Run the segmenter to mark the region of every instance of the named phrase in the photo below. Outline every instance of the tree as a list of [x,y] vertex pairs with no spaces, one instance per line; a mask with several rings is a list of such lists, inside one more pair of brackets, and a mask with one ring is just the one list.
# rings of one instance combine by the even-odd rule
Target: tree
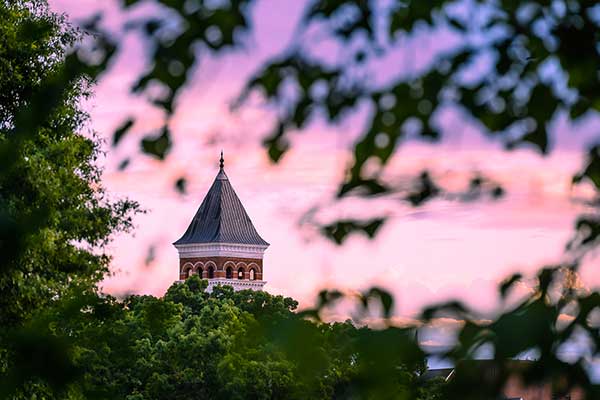
[[[397,338],[410,339],[403,333],[382,332],[354,326],[350,323],[325,324],[308,321],[300,314],[293,312],[295,301],[263,292],[235,291],[230,287],[218,287],[210,294],[205,292],[206,282],[194,275],[183,283],[175,283],[161,299],[148,296],[131,296],[121,301],[89,291],[65,296],[40,316],[45,325],[55,326],[54,334],[59,337],[68,335],[71,342],[73,363],[79,374],[75,375],[63,393],[66,398],[191,399],[323,399],[355,397],[356,396],[404,399],[417,381],[419,369],[424,362],[421,352],[412,361],[406,356],[411,353],[399,351]],[[34,387],[30,382],[21,389],[21,396],[26,399],[34,393],[45,393],[50,398],[62,398],[39,381]],[[395,374],[379,373],[388,368],[398,370]]]
[[[51,13],[44,1],[0,2],[0,36],[2,40],[0,51],[0,143],[3,157],[0,178],[0,216],[2,228],[0,286],[0,325],[7,327],[19,324],[68,288],[71,282],[95,284],[108,272],[109,258],[102,251],[112,234],[130,228],[132,214],[137,208],[137,204],[125,200],[114,202],[108,200],[102,187],[97,159],[100,154],[99,138],[87,126],[87,115],[79,106],[80,101],[89,96],[92,83],[90,76],[80,76],[63,85],[51,97],[44,93],[45,85],[63,74],[66,51],[82,38],[82,34],[74,28],[63,18]],[[26,126],[24,120],[34,121],[39,117],[39,123]]]
[[[109,258],[103,250],[113,233],[128,229],[131,224],[131,216],[138,208],[137,204],[126,200],[113,202],[108,200],[100,181],[100,170],[97,165],[100,148],[98,137],[87,128],[87,116],[78,103],[88,96],[96,74],[107,66],[101,62],[87,67],[66,52],[84,37],[62,17],[51,13],[45,1],[0,1],[0,209],[0,397],[6,397],[27,383],[27,390],[40,396],[51,396],[54,391],[62,392],[78,373],[73,366],[70,335],[57,336],[43,318],[33,318],[76,289],[80,292],[95,290],[95,284],[108,272]],[[110,53],[110,46],[106,43],[104,50]]]
[[[263,67],[248,84],[244,95],[257,89],[278,112],[278,121],[266,142],[272,160],[280,160],[289,145],[286,139],[290,129],[301,128],[319,115],[334,124],[364,101],[371,107],[370,124],[355,147],[348,178],[340,184],[339,197],[380,195],[398,192],[415,207],[445,191],[428,171],[423,171],[408,190],[397,188],[376,175],[365,175],[364,166],[369,160],[378,160],[381,172],[405,135],[404,124],[413,120],[421,137],[434,140],[441,136],[434,120],[436,110],[448,105],[465,111],[510,148],[526,143],[544,153],[550,152],[546,126],[560,112],[575,120],[598,109],[598,20],[593,1],[545,2],[475,1],[465,5],[482,18],[469,18],[457,12],[452,1],[406,1],[382,10],[379,2],[363,0],[311,0],[295,43],[290,50]],[[526,383],[552,381],[556,393],[564,393],[573,387],[581,387],[589,398],[598,398],[598,386],[589,381],[584,358],[565,363],[557,354],[561,346],[582,332],[589,340],[590,354],[598,355],[598,331],[589,318],[600,306],[600,294],[576,292],[562,277],[573,271],[586,252],[596,246],[600,231],[596,214],[581,217],[576,224],[577,233],[569,248],[574,263],[542,269],[533,295],[489,322],[482,322],[462,304],[452,301],[425,309],[422,314],[425,323],[435,316],[451,314],[465,320],[456,345],[443,355],[456,362],[471,358],[482,346],[492,346],[499,372],[496,382],[484,387],[465,385],[470,375],[462,369],[457,372],[459,386],[448,389],[453,395],[474,398],[497,395],[507,374],[506,359],[536,348],[540,356],[522,376]],[[163,160],[171,145],[168,126],[178,92],[183,88],[199,53],[188,51],[198,46],[205,52],[220,52],[241,42],[235,31],[247,30],[250,0],[207,3],[164,0],[156,2],[170,9],[131,24],[146,37],[152,50],[148,68],[133,89],[141,94],[151,83],[165,86],[165,96],[151,100],[165,111],[167,121],[159,136],[146,137],[141,143],[143,151]],[[350,329],[350,351],[336,350],[350,358],[351,371],[342,375],[334,392],[343,397],[351,391],[361,397],[383,395],[382,388],[398,398],[410,396],[411,373],[424,358],[411,330],[388,325],[379,331]],[[336,371],[328,370],[327,350],[321,346],[319,312],[342,295],[338,292],[324,292],[317,308],[298,314],[318,322],[295,318],[270,321],[276,329],[265,331],[270,344],[274,332],[278,349],[268,361],[251,357],[247,369],[262,374],[259,363],[274,362],[267,370],[279,373],[272,382],[285,382],[290,370],[300,374],[294,393],[332,395],[325,379],[334,379]],[[67,56],[55,75],[50,75],[14,117],[14,126],[2,149],[2,173],[16,167],[25,145],[62,103],[82,72],[97,76],[115,51],[112,41],[98,34],[96,44],[101,56],[87,58],[79,51]],[[187,359],[181,348],[164,346],[147,335],[162,335],[167,324],[144,320],[139,332],[147,336],[131,348],[140,352],[141,371],[126,371],[114,387],[89,383],[91,387],[121,390],[139,397],[167,395],[163,388],[181,388],[190,381],[200,389],[195,372],[183,377],[169,373],[170,354],[177,354],[177,370],[189,363],[218,377],[219,369],[205,368],[199,361],[215,362],[202,344],[192,348],[206,357]],[[397,43],[397,34],[412,35],[419,29],[455,31],[468,44],[439,53],[436,63],[410,76],[397,77],[381,87],[371,87],[351,74]],[[234,304],[210,299],[208,308],[195,298],[192,304],[201,308],[178,333],[195,344],[193,330],[224,326],[225,335],[209,335],[211,349],[225,350],[236,329],[253,324],[251,314],[241,312]],[[46,222],[46,215],[52,215],[44,204],[42,218],[18,219],[8,216],[3,226],[3,255],[10,262],[41,229],[18,231],[18,227],[32,227],[31,220]],[[301,44],[312,43],[304,35],[317,23],[345,49],[350,49],[347,58],[333,64],[311,57]],[[341,244],[349,233],[360,230],[373,237],[384,220],[380,218],[372,221],[341,221],[321,227],[323,232]],[[473,83],[462,81],[459,73],[485,52],[493,54],[492,68]],[[598,192],[598,147],[590,147],[587,163],[573,183],[588,183]],[[471,199],[488,193],[498,198],[504,191],[485,177],[475,176],[467,186]],[[394,301],[387,293],[374,289],[357,297],[364,309],[373,298],[381,302],[387,318]],[[548,81],[542,74],[545,63],[555,63],[561,72]],[[521,275],[514,275],[499,287],[504,297]],[[88,367],[103,365],[102,352],[93,352]],[[115,133],[116,145],[133,123],[130,119]],[[564,328],[558,325],[560,313],[568,313],[574,318]],[[170,310],[149,299],[139,302],[159,311]],[[296,98],[287,98],[283,85],[295,86]],[[326,87],[324,96],[312,97],[315,85]],[[119,383],[123,377],[135,376],[134,387]],[[243,377],[237,375],[230,389],[243,387]],[[491,40],[469,41],[470,35],[483,35]],[[116,339],[103,349],[119,349]],[[122,3],[128,8],[140,1],[127,0]],[[3,261],[10,272],[19,267]],[[236,355],[229,364],[245,359]],[[348,343],[336,336],[336,343]],[[220,371],[232,371],[225,364]],[[94,370],[91,377],[102,376]]]
[[[505,144],[507,151],[525,145],[545,155],[551,152],[548,127],[560,115],[572,123],[588,117],[597,118],[600,101],[599,21],[596,1],[454,1],[450,0],[381,2],[365,0],[310,0],[292,43],[279,55],[259,69],[243,91],[238,102],[242,107],[248,94],[258,92],[272,110],[277,122],[264,142],[271,160],[278,162],[289,148],[288,132],[305,128],[310,121],[320,119],[334,125],[365,104],[369,111],[366,126],[354,148],[352,161],[337,193],[338,198],[394,195],[417,207],[447,191],[428,169],[399,186],[382,178],[387,164],[404,139],[415,137],[434,142],[456,132],[443,132],[435,117],[443,107],[467,116],[486,133]],[[538,284],[530,297],[485,324],[461,303],[452,301],[425,309],[422,315],[425,322],[436,316],[450,314],[466,321],[455,347],[444,355],[455,361],[472,358],[481,346],[491,346],[501,374],[485,395],[494,396],[501,387],[506,371],[504,360],[536,348],[540,355],[530,370],[522,374],[526,382],[552,381],[556,393],[565,393],[573,387],[582,387],[589,398],[598,397],[599,386],[591,384],[583,356],[574,362],[563,362],[557,352],[563,344],[581,334],[588,339],[590,357],[598,356],[599,333],[588,317],[600,307],[600,293],[578,293],[562,278],[576,272],[580,261],[599,244],[600,224],[597,213],[600,161],[598,145],[591,145],[582,171],[573,177],[573,184],[591,186],[593,193],[586,201],[594,210],[576,219],[574,237],[566,246],[567,263],[543,268],[537,275]],[[153,15],[137,25],[154,50],[150,55],[148,72],[133,89],[142,93],[149,81],[167,88],[165,102],[155,102],[169,117],[173,112],[173,100],[188,78],[188,55],[196,39],[212,52],[240,42],[232,31],[246,29],[251,2],[198,3],[191,12],[184,2],[155,1],[176,15],[177,29],[167,23],[167,14]],[[371,64],[403,44],[401,40],[419,34],[456,36],[458,45],[445,47],[426,66],[375,85],[368,79]],[[361,232],[372,238],[385,221],[385,215],[369,220],[343,220],[325,224],[315,221],[322,233],[341,245],[350,233]],[[460,198],[501,197],[506,190],[484,175],[474,173]],[[340,59],[320,58],[310,51],[314,34],[340,49]],[[522,275],[516,273],[498,288],[503,299]],[[480,397],[475,385],[463,385],[463,396]],[[565,328],[558,328],[561,312],[574,318]],[[485,58],[491,60],[486,70],[477,70],[475,61]],[[374,173],[364,166],[373,161],[377,167]],[[129,0],[123,3],[128,8],[140,2]],[[167,68],[176,61],[183,69]],[[476,76],[466,80],[465,70]],[[203,27],[199,30],[180,28],[188,26]],[[516,339],[514,332],[528,332]],[[223,35],[208,35],[209,29]],[[319,314],[320,307],[310,313]]]

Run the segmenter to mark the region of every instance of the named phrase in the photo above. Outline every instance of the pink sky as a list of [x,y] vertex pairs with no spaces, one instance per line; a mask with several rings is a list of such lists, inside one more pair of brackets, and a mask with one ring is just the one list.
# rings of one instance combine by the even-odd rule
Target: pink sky
[[[375,241],[355,236],[339,247],[297,225],[303,213],[316,203],[330,205],[323,215],[342,217],[356,213],[357,204],[337,208],[330,203],[350,154],[350,146],[363,126],[366,110],[332,128],[317,122],[294,136],[293,149],[278,166],[270,165],[260,142],[273,119],[266,109],[251,105],[232,115],[228,107],[247,77],[267,58],[285,47],[302,8],[302,2],[259,1],[253,15],[266,23],[257,25],[245,50],[202,61],[192,83],[178,99],[178,109],[172,124],[175,146],[166,161],[161,163],[136,153],[140,137],[161,125],[160,115],[142,100],[128,95],[128,88],[142,67],[144,54],[138,39],[130,36],[110,72],[99,83],[94,97],[86,106],[92,115],[92,126],[109,142],[114,129],[129,113],[142,117],[118,149],[107,148],[103,181],[112,197],[127,197],[139,201],[149,212],[137,218],[135,235],[119,235],[111,246],[114,274],[103,283],[104,290],[116,294],[130,292],[160,295],[178,278],[178,254],[171,244],[183,233],[217,173],[219,150],[225,149],[225,170],[259,232],[271,245],[265,256],[265,277],[268,291],[292,296],[308,306],[322,287],[366,288],[376,283],[396,293],[398,316],[411,316],[427,303],[456,296],[483,310],[491,310],[497,302],[496,287],[500,280],[516,270],[533,273],[541,264],[559,261],[572,229],[574,216],[581,211],[569,201],[571,175],[581,166],[581,144],[587,142],[593,132],[591,122],[574,127],[559,119],[553,126],[557,150],[547,159],[525,149],[508,155],[499,145],[483,138],[475,125],[451,110],[440,117],[444,129],[462,132],[440,146],[410,143],[401,148],[389,166],[390,175],[419,171],[425,164],[444,180],[465,182],[466,174],[474,169],[486,172],[509,189],[506,198],[498,202],[458,203],[439,200],[417,209],[401,204],[375,203],[369,207],[384,210],[392,216]],[[102,0],[50,0],[52,7],[77,19],[103,9],[111,27],[118,26],[120,19],[113,2]],[[173,190],[173,180],[183,174],[189,181],[188,194],[183,197]],[[600,281],[589,264],[582,272],[585,284],[596,287]],[[157,247],[156,260],[147,267],[144,262],[149,244]],[[396,65],[393,54],[381,64],[383,78]],[[124,173],[116,168],[123,158],[134,155],[133,162]],[[422,58],[416,57],[412,69],[428,61],[426,51]],[[412,53],[417,45],[409,44]]]

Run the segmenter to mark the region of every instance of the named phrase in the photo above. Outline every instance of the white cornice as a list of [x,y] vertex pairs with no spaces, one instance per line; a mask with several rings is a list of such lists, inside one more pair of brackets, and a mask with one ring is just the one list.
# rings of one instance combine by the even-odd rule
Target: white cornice
[[251,245],[241,244],[219,243],[204,243],[202,244],[189,244],[175,245],[179,253],[179,258],[210,257],[230,257],[243,258],[262,259],[264,252],[268,247],[268,245]]
[[268,282],[264,281],[254,280],[242,280],[219,278],[214,279],[208,279],[208,284],[207,291],[211,292],[214,286],[220,285],[225,286],[232,286],[235,291],[248,289],[255,290],[263,290],[264,285]]
[[[253,280],[240,280],[234,279],[217,278],[213,279],[208,279],[208,285],[206,291],[211,293],[214,286],[220,285],[225,286],[232,286],[236,291],[249,289],[256,290],[264,290],[263,288],[267,281]],[[185,282],[185,280],[178,280],[175,282],[180,284]]]

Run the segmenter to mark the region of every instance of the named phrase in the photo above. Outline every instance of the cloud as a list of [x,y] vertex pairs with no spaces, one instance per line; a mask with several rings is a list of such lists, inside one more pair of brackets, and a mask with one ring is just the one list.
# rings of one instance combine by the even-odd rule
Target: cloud
[[[260,143],[268,128],[272,114],[263,107],[250,107],[235,115],[229,114],[229,101],[238,93],[243,81],[263,61],[280,50],[293,31],[293,18],[297,19],[303,4],[268,1],[260,2],[253,15],[268,22],[259,25],[248,52],[232,53],[216,59],[204,58],[191,84],[178,99],[178,110],[173,120],[174,148],[164,163],[139,155],[139,138],[162,125],[162,115],[129,94],[129,86],[143,64],[144,51],[137,39],[127,39],[115,65],[99,83],[89,105],[93,126],[109,141],[113,130],[130,111],[143,117],[118,149],[108,149],[103,180],[111,196],[137,199],[150,213],[136,218],[136,236],[119,235],[109,250],[114,257],[112,269],[116,273],[102,284],[111,293],[134,292],[161,295],[177,277],[178,256],[171,244],[186,228],[216,174],[218,151],[225,146],[227,173],[258,230],[272,244],[265,254],[265,277],[269,290],[297,298],[304,307],[312,304],[319,289],[337,287],[361,290],[377,284],[393,293],[396,300],[395,315],[410,319],[426,305],[456,297],[484,313],[498,308],[497,283],[518,269],[527,273],[562,256],[564,245],[572,231],[573,218],[581,210],[570,202],[570,176],[581,164],[581,154],[560,148],[550,157],[540,157],[529,151],[506,153],[499,143],[489,140],[460,113],[444,109],[439,121],[450,139],[434,146],[413,141],[402,143],[383,176],[396,182],[427,168],[446,185],[457,190],[465,187],[472,171],[483,171],[507,188],[507,197],[497,202],[462,203],[437,200],[417,210],[397,201],[353,202],[343,206],[331,201],[351,156],[351,148],[363,126],[368,109],[360,109],[346,121],[332,127],[317,119],[303,133],[292,135],[293,148],[277,167],[270,164]],[[297,228],[299,219],[314,203],[329,204],[330,217],[344,217],[356,212],[358,216],[384,212],[391,217],[374,241],[354,235],[340,248],[309,231]],[[115,7],[98,0],[84,6],[77,0],[51,0],[51,6],[79,17],[103,8],[116,27]],[[188,178],[188,194],[182,197],[173,190],[173,180],[180,176]],[[600,276],[590,268],[581,277],[590,286],[600,284]],[[149,245],[157,246],[156,259],[149,267],[143,263]],[[119,173],[115,168],[124,158],[134,155],[130,169]],[[556,133],[561,139],[573,128],[559,120]],[[528,293],[528,287],[518,284],[514,291],[517,298]],[[290,18],[263,18],[285,11],[291,13]],[[427,55],[419,54],[419,66],[427,63]],[[581,131],[592,131],[593,125],[587,124]]]

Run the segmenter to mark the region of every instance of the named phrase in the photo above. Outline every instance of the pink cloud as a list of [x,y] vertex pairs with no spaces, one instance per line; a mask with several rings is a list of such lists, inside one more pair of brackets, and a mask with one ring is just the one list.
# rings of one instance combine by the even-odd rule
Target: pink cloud
[[[265,256],[265,277],[270,291],[298,298],[303,306],[311,305],[318,290],[327,286],[360,289],[376,284],[391,290],[398,300],[397,316],[410,317],[426,304],[456,296],[487,312],[498,306],[496,286],[505,276],[517,270],[532,272],[539,266],[559,260],[572,229],[573,219],[582,209],[571,202],[570,176],[581,165],[581,155],[572,149],[557,151],[552,157],[542,158],[527,150],[507,154],[498,143],[489,140],[461,114],[448,109],[438,118],[449,139],[437,146],[411,142],[403,143],[385,171],[387,179],[401,179],[426,167],[451,188],[465,188],[470,171],[482,170],[508,189],[507,197],[497,202],[460,203],[437,200],[418,210],[397,202],[350,202],[342,206],[330,202],[351,156],[349,149],[363,126],[368,110],[364,107],[338,126],[331,127],[318,120],[310,124],[306,131],[293,135],[293,149],[278,166],[271,166],[260,143],[274,116],[261,106],[251,106],[234,115],[229,112],[230,101],[238,94],[245,79],[267,58],[280,51],[288,41],[302,5],[295,3],[291,11],[288,2],[262,1],[253,12],[259,18],[288,12],[291,18],[267,18],[268,24],[259,24],[245,51],[202,60],[191,85],[180,95],[172,126],[175,145],[165,163],[138,155],[139,138],[162,125],[163,115],[129,93],[129,87],[142,67],[144,53],[139,39],[128,37],[111,71],[100,81],[94,97],[87,105],[92,117],[92,125],[109,143],[113,131],[130,112],[141,117],[118,149],[107,148],[103,180],[112,197],[129,197],[140,202],[149,212],[136,219],[136,236],[122,235],[111,245],[115,275],[104,280],[104,289],[112,293],[134,292],[161,295],[177,277],[177,254],[171,244],[184,231],[216,174],[218,151],[224,147],[227,173],[261,235],[272,244]],[[297,225],[304,212],[315,203],[334,204],[325,211],[330,218],[384,212],[391,217],[374,242],[356,235],[341,248]],[[52,0],[51,5],[78,18],[88,15],[95,9],[104,9],[111,27],[118,27],[119,15],[113,4],[96,0],[83,7],[75,0]],[[188,179],[188,194],[182,197],[173,190],[173,179],[183,175]],[[559,120],[556,127],[559,143],[574,128]],[[583,278],[590,285],[598,285],[598,275],[590,268],[584,269]],[[156,246],[156,259],[147,267],[144,262],[148,246]],[[130,169],[119,173],[115,168],[124,158],[134,156]],[[584,139],[593,127],[589,124],[578,129]],[[418,61],[419,65],[432,61],[424,54]],[[394,66],[395,54],[386,63]]]

